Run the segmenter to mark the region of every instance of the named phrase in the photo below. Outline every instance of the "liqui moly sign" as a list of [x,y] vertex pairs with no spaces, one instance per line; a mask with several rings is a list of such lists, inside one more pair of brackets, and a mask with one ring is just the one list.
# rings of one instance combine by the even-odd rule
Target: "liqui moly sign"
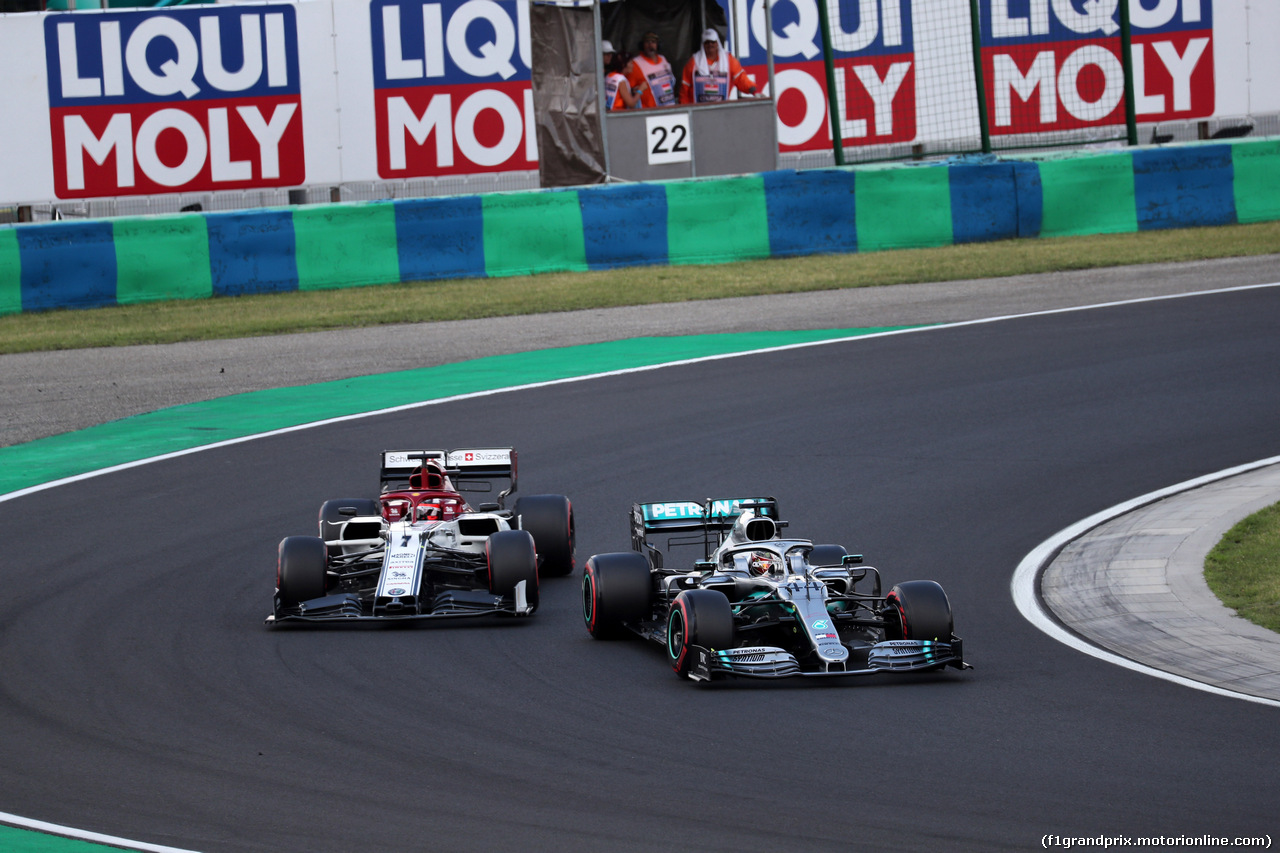
[[[830,0],[828,4],[837,89],[845,94],[839,102],[841,135],[845,146],[870,145],[909,141],[916,137],[915,49],[910,0]],[[832,142],[818,5],[817,0],[779,0],[772,6],[773,42],[780,151],[830,149]],[[737,21],[750,21],[750,37],[740,49],[739,58],[762,86],[767,79],[765,18],[763,0],[728,0],[736,5]]]
[[[1124,81],[1120,36],[1120,0],[982,0],[982,51],[992,132],[999,134],[1053,131],[1124,122]],[[1212,0],[1130,0],[1135,111],[1139,121],[1181,120],[1212,115],[1215,107]]]
[[70,198],[298,185],[306,181],[295,12],[290,4],[96,14],[73,13],[46,16],[44,28],[56,196]]
[[374,0],[370,4],[378,173],[383,179],[537,169],[537,157],[532,104],[528,4],[519,0]]

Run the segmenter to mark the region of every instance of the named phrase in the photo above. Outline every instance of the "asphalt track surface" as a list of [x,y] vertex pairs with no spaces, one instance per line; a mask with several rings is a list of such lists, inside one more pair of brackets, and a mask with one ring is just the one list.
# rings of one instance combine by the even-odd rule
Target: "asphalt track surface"
[[[1014,567],[1038,543],[1083,517],[1166,485],[1277,454],[1280,293],[1265,288],[1071,312],[812,347],[500,394],[276,436],[147,465],[8,501],[0,521],[10,572],[0,617],[0,705],[3,709],[0,809],[38,819],[193,850],[527,850],[1028,849],[1047,836],[1274,836],[1275,709],[1187,689],[1102,662],[1055,643],[1020,617],[1007,590]],[[974,671],[833,682],[726,682],[705,689],[674,677],[656,646],[592,641],[581,626],[577,577],[545,580],[540,611],[528,621],[404,630],[266,630],[276,541],[284,534],[310,532],[321,499],[372,493],[380,448],[512,444],[521,451],[521,494],[562,491],[575,501],[581,556],[628,547],[625,515],[631,501],[774,493],[798,535],[847,544],[893,581],[932,577],[948,590]]]

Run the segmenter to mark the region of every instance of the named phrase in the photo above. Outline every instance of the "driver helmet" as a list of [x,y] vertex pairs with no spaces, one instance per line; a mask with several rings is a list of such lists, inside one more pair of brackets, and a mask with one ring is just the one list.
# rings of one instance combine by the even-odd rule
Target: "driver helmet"
[[772,573],[778,562],[776,556],[767,552],[755,551],[751,553],[749,560],[749,570],[751,575],[756,576],[761,576]]
[[441,504],[433,501],[428,501],[418,504],[416,516],[418,521],[438,521],[443,519],[443,510]]

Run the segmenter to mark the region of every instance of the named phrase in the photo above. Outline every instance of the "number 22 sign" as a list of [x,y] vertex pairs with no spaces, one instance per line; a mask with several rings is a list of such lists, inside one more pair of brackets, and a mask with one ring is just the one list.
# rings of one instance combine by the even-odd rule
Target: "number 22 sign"
[[692,141],[689,124],[689,114],[685,112],[676,112],[646,117],[646,146],[648,153],[648,164],[653,165],[684,162],[691,161]]

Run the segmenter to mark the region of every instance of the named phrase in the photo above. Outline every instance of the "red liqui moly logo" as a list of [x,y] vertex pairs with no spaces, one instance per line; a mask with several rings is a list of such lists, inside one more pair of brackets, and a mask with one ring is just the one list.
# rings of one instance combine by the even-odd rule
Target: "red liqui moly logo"
[[383,179],[537,169],[537,155],[531,91],[528,4],[522,0],[375,0],[370,4],[378,173]]
[[[846,0],[829,3],[833,58],[839,109],[840,134],[845,146],[872,145],[909,141],[916,137],[915,47],[910,3],[905,0]],[[781,0],[772,6],[772,19],[779,143],[780,151],[831,149],[833,139],[829,112],[818,3],[814,0]],[[762,86],[767,82],[766,47],[767,28],[762,0],[728,0],[736,6],[736,20],[750,22],[750,37],[739,48],[738,57]]]
[[[982,0],[982,52],[992,133],[1001,134],[1051,131],[1124,123],[1124,69],[1122,64],[1118,0]],[[1211,116],[1215,105],[1212,0],[1130,0],[1131,52],[1134,80],[1134,106],[1138,120],[1150,122]]]
[[55,189],[59,198],[70,198],[298,185],[306,180],[295,12],[289,4],[268,7],[210,8],[149,12],[48,15],[44,23]]

